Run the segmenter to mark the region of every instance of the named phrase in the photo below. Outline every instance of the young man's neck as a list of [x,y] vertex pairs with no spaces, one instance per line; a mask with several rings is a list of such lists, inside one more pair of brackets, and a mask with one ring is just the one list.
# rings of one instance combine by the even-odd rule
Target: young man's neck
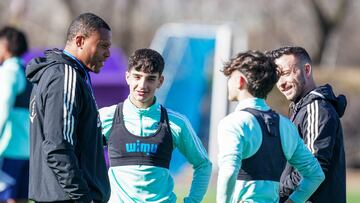
[[151,102],[144,102],[146,103],[136,101],[136,100],[131,97],[129,97],[130,102],[136,107],[140,109],[144,109],[148,108],[154,104],[155,103],[155,99],[153,98],[152,97]]
[[242,91],[244,92],[239,93],[237,97],[237,101],[239,101],[239,102],[246,99],[255,98],[255,97],[248,92],[246,91]]

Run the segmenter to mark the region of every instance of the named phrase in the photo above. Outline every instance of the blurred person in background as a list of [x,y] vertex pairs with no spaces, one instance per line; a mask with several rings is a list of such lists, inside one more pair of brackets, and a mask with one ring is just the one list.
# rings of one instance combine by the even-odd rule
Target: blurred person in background
[[83,13],[74,19],[68,28],[67,41],[64,50],[55,49],[46,51],[45,56],[31,60],[26,69],[26,76],[34,85],[30,102],[30,165],[29,198],[37,202],[107,202],[110,195],[110,187],[105,162],[100,120],[95,99],[93,94],[89,72],[99,73],[105,62],[110,55],[109,49],[111,45],[111,29],[105,21],[93,13]]
[[[336,97],[330,85],[316,86],[313,76],[312,63],[309,55],[303,47],[293,47],[284,47],[274,50],[269,53],[278,67],[280,77],[277,83],[277,87],[287,100],[291,101],[290,108],[290,119],[296,126],[299,131],[301,137],[309,149],[315,156],[318,160],[326,177],[324,181],[309,200],[310,202],[321,203],[334,202],[339,203],[346,202],[346,170],[343,133],[340,119],[344,114],[346,106],[346,99],[344,95]],[[286,199],[301,182],[302,178],[300,174],[290,166],[287,166],[282,176],[281,181],[280,195],[283,196],[282,201]]]
[[219,165],[217,188],[217,203],[253,202],[262,203],[279,202],[279,187],[280,177],[287,161],[301,172],[304,178],[288,199],[288,203],[294,202],[298,203],[306,201],[324,179],[324,175],[318,162],[304,144],[292,122],[285,117],[273,111],[266,103],[265,99],[276,83],[278,78],[275,64],[261,52],[255,51],[248,51],[239,54],[224,65],[223,74],[228,77],[228,101],[237,101],[238,103],[234,112],[222,119],[218,125]]
[[207,190],[212,168],[207,153],[188,120],[185,116],[164,107],[159,103],[154,95],[156,91],[163,84],[164,78],[162,74],[164,67],[164,58],[157,52],[150,49],[138,49],[130,56],[126,76],[126,80],[130,90],[130,94],[126,100],[116,105],[100,109],[100,114],[103,127],[103,133],[108,140],[108,145],[110,163],[109,176],[111,187],[111,196],[109,202],[113,203],[128,202],[139,202],[143,203],[152,202],[176,203],[176,196],[173,191],[174,185],[169,169],[173,149],[178,148],[193,167],[194,171],[189,195],[179,202],[190,202],[197,203],[201,202]]
[[1,172],[0,179],[0,183],[2,186],[0,194],[0,202],[27,202],[28,193],[29,171],[29,157],[30,149],[29,142],[29,101],[31,90],[31,84],[25,79],[25,67],[21,57],[28,49],[28,46],[25,34],[16,28],[7,26],[0,29],[0,76],[1,87],[0,100],[0,168]]

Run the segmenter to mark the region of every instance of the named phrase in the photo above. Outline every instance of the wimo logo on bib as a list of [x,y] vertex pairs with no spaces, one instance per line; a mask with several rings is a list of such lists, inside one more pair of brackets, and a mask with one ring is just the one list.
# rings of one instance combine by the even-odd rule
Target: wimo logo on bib
[[142,143],[138,140],[134,143],[126,143],[126,152],[129,153],[137,153],[139,152],[146,153],[147,156],[151,154],[149,153],[155,154],[157,151],[158,146],[157,144],[143,143]]

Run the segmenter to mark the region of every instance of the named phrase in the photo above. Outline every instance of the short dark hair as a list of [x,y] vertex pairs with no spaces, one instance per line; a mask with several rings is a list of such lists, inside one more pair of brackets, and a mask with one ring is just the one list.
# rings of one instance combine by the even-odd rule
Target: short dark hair
[[250,94],[256,97],[261,98],[266,98],[268,94],[272,89],[278,80],[278,76],[276,66],[272,60],[264,54],[258,51],[248,51],[246,52],[238,53],[237,56],[231,59],[227,62],[222,70],[225,76],[229,76],[233,71],[237,70],[244,74],[247,80],[247,87]]
[[157,51],[147,48],[142,48],[144,49],[139,49],[134,52],[129,58],[128,65],[128,71],[132,70],[130,69],[135,69],[136,71],[140,71],[148,73],[158,73],[161,75],[163,71],[164,67],[164,60],[162,56]]
[[106,30],[112,31],[110,27],[103,19],[96,15],[92,13],[85,13],[81,14],[73,20],[68,29],[67,34],[67,41],[69,42],[73,40],[76,35],[76,34],[81,33],[88,37],[92,32],[100,30],[101,28],[108,29]]
[[28,51],[28,46],[26,37],[24,33],[16,28],[8,26],[4,26],[0,31],[0,38],[2,38],[6,39],[8,43],[8,47],[7,47],[9,51],[13,56],[17,56],[18,57],[22,55],[26,52]]
[[304,48],[296,46],[285,46],[271,51],[266,53],[269,56],[273,58],[273,60],[279,58],[284,55],[294,55],[296,59],[300,60],[303,63],[311,63],[311,59],[308,53]]

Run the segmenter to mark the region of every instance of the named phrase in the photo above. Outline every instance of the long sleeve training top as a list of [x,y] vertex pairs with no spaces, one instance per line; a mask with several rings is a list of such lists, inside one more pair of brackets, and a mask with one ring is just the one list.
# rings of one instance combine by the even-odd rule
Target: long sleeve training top
[[[241,110],[247,108],[252,108],[265,111],[270,109],[265,100],[257,98],[242,100],[237,106],[235,111],[220,121],[218,128],[219,160],[218,159],[219,168],[217,190],[217,203],[225,203],[242,201],[267,202],[279,202],[279,182],[275,181],[249,181],[237,180],[238,171],[241,167],[241,161],[252,156],[260,147],[262,140],[262,132],[259,124],[255,117],[251,114]],[[280,115],[280,121],[279,125],[280,131],[280,137],[283,151],[288,162],[297,169],[303,175],[303,180],[290,197],[295,202],[305,202],[316,189],[324,179],[324,175],[318,162],[304,144],[297,131],[296,127],[286,118]],[[258,166],[261,167],[261,162]]]
[[[109,167],[109,177],[111,184],[111,196],[109,202],[150,202],[154,203],[163,202],[176,202],[176,196],[173,192],[174,182],[168,169],[160,167],[140,165],[129,165],[123,166]],[[184,200],[184,202],[201,202],[207,189],[211,173],[212,165],[204,148],[201,142],[195,133],[188,119],[184,116],[174,111],[167,109],[171,131],[173,138],[173,147],[179,150],[193,167],[194,171],[193,178],[189,195]],[[125,99],[123,106],[123,115],[125,126],[130,133],[139,136],[148,136],[154,134],[158,128],[161,112],[160,105],[157,101],[151,106],[145,109],[140,109],[133,105],[129,99]],[[100,115],[104,134],[107,139],[110,134],[116,105],[100,109]]]

